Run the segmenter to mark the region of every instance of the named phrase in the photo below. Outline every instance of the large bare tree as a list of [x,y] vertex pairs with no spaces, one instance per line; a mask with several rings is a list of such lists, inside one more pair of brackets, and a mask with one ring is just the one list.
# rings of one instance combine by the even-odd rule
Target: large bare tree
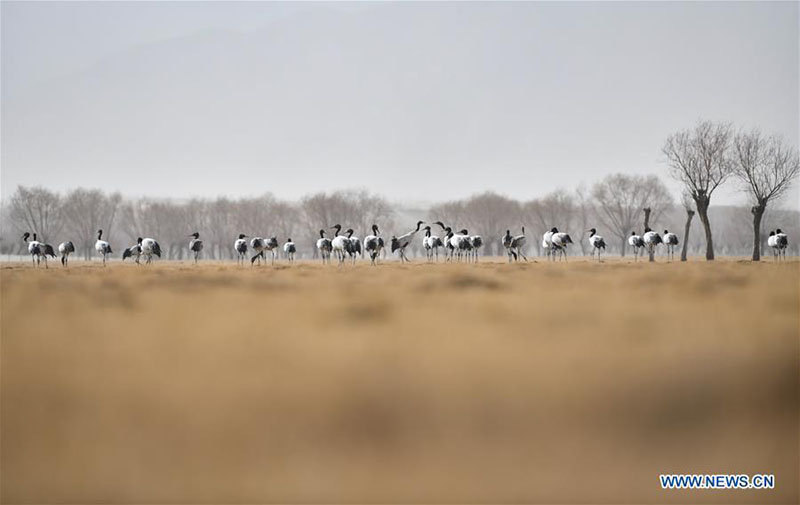
[[628,236],[634,229],[636,221],[642,208],[646,205],[650,208],[656,210],[649,216],[653,221],[657,221],[662,212],[671,204],[672,200],[668,190],[658,177],[654,175],[636,175],[612,174],[595,184],[592,189],[592,195],[596,203],[597,216],[603,226],[612,235],[619,240],[621,255],[625,255]]
[[678,132],[668,137],[662,150],[666,156],[670,175],[682,184],[694,201],[699,216],[704,228],[706,239],[706,260],[714,260],[713,238],[708,213],[711,197],[714,191],[729,178],[733,170],[733,165],[730,153],[730,147],[732,140],[732,126],[728,123],[716,123],[708,121],[701,121],[695,127]]
[[685,226],[681,256],[681,261],[685,262],[687,259],[689,239],[690,235],[691,223],[695,214],[693,201],[691,197],[688,193],[684,192],[682,195],[682,205],[686,212],[687,216]]
[[87,189],[79,188],[68,193],[64,200],[63,213],[67,235],[75,244],[77,253],[82,253],[86,260],[91,258],[98,228],[104,230],[104,237],[112,243],[112,248],[121,252],[121,244],[115,244],[113,234],[116,225],[117,215],[122,199],[119,193],[107,195],[98,189]]
[[739,132],[734,138],[734,173],[747,189],[753,200],[751,211],[753,218],[753,244],[752,261],[759,261],[762,238],[760,230],[762,218],[769,202],[778,199],[786,193],[792,181],[800,171],[800,163],[797,150],[785,143],[783,139],[777,136],[766,136],[756,129],[746,132]]
[[37,233],[39,241],[53,241],[63,226],[62,211],[62,199],[58,194],[41,187],[31,187],[19,186],[10,199],[10,216],[19,233],[28,232]]

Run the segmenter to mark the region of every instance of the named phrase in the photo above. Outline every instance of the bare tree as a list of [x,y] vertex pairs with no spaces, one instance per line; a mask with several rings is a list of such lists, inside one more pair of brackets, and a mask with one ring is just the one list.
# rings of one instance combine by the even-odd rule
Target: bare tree
[[748,132],[739,132],[735,137],[734,173],[746,187],[754,202],[751,211],[753,218],[753,244],[752,261],[760,261],[760,248],[762,239],[760,229],[762,218],[769,202],[780,198],[789,189],[792,180],[800,173],[800,161],[797,150],[789,146],[778,136],[764,136],[757,128]]
[[122,199],[118,192],[107,196],[99,189],[90,190],[79,188],[70,192],[64,199],[63,212],[66,230],[76,247],[76,252],[83,253],[84,259],[90,260],[96,236],[97,229],[104,229],[104,237],[113,242],[112,234],[116,223],[117,215]]
[[592,187],[592,195],[596,201],[597,215],[601,223],[614,236],[619,240],[621,255],[625,255],[628,236],[633,229],[638,215],[644,205],[649,205],[645,212],[649,214],[648,209],[654,206],[657,212],[651,216],[656,221],[660,215],[671,203],[671,198],[668,190],[656,175],[639,175],[611,174]]
[[694,128],[678,132],[668,138],[662,150],[666,156],[670,174],[673,178],[682,183],[694,201],[706,234],[706,260],[714,260],[713,241],[708,212],[712,193],[732,174],[733,167],[729,151],[732,135],[732,126],[728,123],[715,123],[708,121],[701,121]]
[[27,231],[38,234],[38,239],[42,241],[54,240],[63,227],[62,210],[62,200],[58,194],[41,187],[32,187],[18,186],[17,190],[10,199],[10,216],[19,234]]
[[695,213],[693,209],[693,202],[691,196],[687,193],[682,193],[682,204],[687,214],[681,254],[681,261],[687,261],[688,246],[690,234],[691,223]]
[[339,223],[346,228],[353,228],[358,233],[367,233],[373,223],[379,223],[383,229],[387,229],[392,223],[393,210],[385,199],[364,190],[347,190],[330,193],[318,193],[304,197],[301,201],[301,206],[304,219],[305,230],[303,239],[301,243],[311,248],[312,254],[316,257],[317,252],[314,246],[320,229],[327,228]]

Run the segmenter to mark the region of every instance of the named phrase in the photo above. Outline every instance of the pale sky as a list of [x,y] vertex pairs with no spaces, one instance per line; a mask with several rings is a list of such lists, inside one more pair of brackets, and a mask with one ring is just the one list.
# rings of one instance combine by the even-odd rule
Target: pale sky
[[[413,202],[452,199],[491,189],[523,200],[594,181],[611,172],[656,173],[668,182],[660,150],[666,136],[703,118],[729,121],[782,134],[796,145],[798,134],[798,2],[451,3],[62,2],[2,3],[2,196],[8,196],[18,184],[41,185],[60,191],[82,186],[160,197],[272,194],[291,199],[310,192],[359,187]],[[746,197],[732,184],[714,203],[742,203]]]

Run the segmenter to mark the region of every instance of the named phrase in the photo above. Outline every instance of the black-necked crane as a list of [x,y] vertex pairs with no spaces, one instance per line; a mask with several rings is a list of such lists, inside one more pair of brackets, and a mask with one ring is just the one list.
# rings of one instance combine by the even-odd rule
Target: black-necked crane
[[656,246],[663,242],[662,237],[656,232],[647,227],[642,237],[645,247],[650,255],[654,254]]
[[770,231],[767,241],[767,245],[772,248],[774,260],[778,259],[779,250],[777,244],[777,238],[774,231]]
[[351,243],[348,237],[344,235],[339,235],[342,227],[339,223],[330,228],[336,230],[333,239],[331,239],[331,246],[332,252],[336,254],[339,265],[343,264],[347,255],[350,251]]
[[128,258],[133,258],[136,264],[139,265],[140,263],[140,258],[142,255],[142,244],[143,240],[142,236],[137,238],[137,243],[123,251],[122,260],[124,261]]
[[452,231],[452,228],[449,226],[445,226],[441,221],[437,221],[432,224],[439,225],[444,233],[444,236],[442,240],[445,251],[445,255],[446,261],[451,261],[453,257],[455,252],[455,248],[451,241],[452,237],[455,235]]
[[75,249],[74,245],[71,241],[67,241],[60,244],[59,243],[58,250],[61,255],[61,261],[63,266],[67,268],[70,254],[74,253]]
[[103,260],[103,264],[105,267],[107,256],[113,253],[110,243],[102,239],[103,229],[98,230],[98,234],[95,246],[96,251],[102,255]]
[[351,227],[350,229],[346,230],[345,234],[350,243],[347,251],[351,258],[354,265],[359,256],[361,256],[363,251],[362,248],[362,244],[359,238],[354,236],[354,231]]
[[480,249],[483,245],[483,238],[479,235],[473,235],[469,237],[469,241],[471,246],[472,257],[476,263],[478,262],[479,252]]
[[384,246],[384,241],[380,234],[378,226],[374,223],[371,227],[373,234],[366,236],[364,240],[364,249],[369,256],[372,265],[375,265],[376,261]]
[[514,237],[510,234],[510,229],[507,229],[505,235],[501,236],[501,241],[503,246],[506,250],[508,258],[509,263],[513,262],[512,261],[513,253],[512,255],[511,245],[513,241]]
[[405,249],[413,240],[416,234],[420,231],[423,221],[418,221],[415,229],[405,234],[398,237],[394,236],[392,237],[391,246],[391,253],[398,251],[402,263],[403,262],[409,261],[405,254]]
[[[276,253],[279,246],[278,238],[273,236],[265,240],[264,251],[269,251],[272,256],[271,260],[271,264],[274,265]],[[264,255],[261,256],[265,259]]]
[[330,259],[332,248],[331,240],[325,237],[325,232],[324,228],[319,230],[320,239],[317,240],[316,246],[320,253],[323,264],[326,263],[330,263]]
[[234,243],[234,249],[237,255],[237,264],[241,264],[243,265],[247,255],[248,245],[246,240],[247,236],[246,234],[240,233]]
[[199,239],[200,235],[199,232],[195,232],[189,236],[193,239],[189,242],[189,248],[192,252],[194,256],[195,263],[197,263],[200,254],[203,248],[203,241]]
[[552,254],[559,253],[559,259],[566,260],[567,258],[567,250],[568,244],[574,243],[573,242],[569,234],[565,232],[561,232],[555,231],[551,237],[551,240],[554,250]]
[[773,250],[773,255],[776,260],[783,259],[785,260],[785,254],[788,247],[788,236],[780,229],[773,232],[771,230],[768,240],[768,244]]
[[264,252],[266,242],[264,238],[260,237],[253,237],[250,242],[250,247],[257,253],[251,257],[251,265],[253,265],[257,259],[260,266],[261,260],[264,256],[263,252]]
[[286,255],[289,262],[293,262],[296,251],[296,244],[289,237],[283,247],[283,250]]
[[635,231],[632,231],[628,239],[628,243],[632,248],[634,253],[635,261],[638,261],[639,254],[642,252],[645,246],[642,236],[637,235]]
[[38,241],[36,233],[33,233],[32,239],[29,243],[27,239],[31,236],[29,232],[25,232],[22,238],[27,244],[27,248],[32,258],[32,264],[37,267],[43,259],[46,267],[48,269],[47,260],[47,256],[56,257],[54,249],[51,245]]
[[526,243],[525,229],[523,225],[521,228],[521,235],[516,236],[511,240],[510,249],[514,258],[517,262],[520,255],[527,262],[527,258],[524,252],[524,247]]
[[428,261],[433,261],[435,256],[436,263],[438,261],[438,248],[442,246],[443,244],[442,240],[436,235],[432,235],[431,230],[431,226],[427,226],[423,228],[425,231],[425,235],[423,238],[423,247],[425,250]]
[[142,254],[146,259],[146,264],[151,264],[153,256],[158,256],[156,257],[161,258],[162,251],[160,246],[156,240],[151,238],[144,238],[141,243]]
[[666,251],[667,255],[670,260],[674,259],[674,251],[679,242],[678,238],[676,234],[672,233],[665,229],[664,234],[662,238],[663,242],[666,247]]
[[469,233],[467,229],[462,229],[457,233],[450,239],[457,254],[458,260],[459,262],[463,258],[468,259],[471,249]]
[[594,259],[595,250],[597,253],[597,259],[599,262],[600,258],[601,250],[605,250],[606,246],[605,242],[602,236],[598,235],[595,228],[588,229],[589,237],[589,241],[592,248],[591,254]]
[[777,243],[779,252],[785,261],[786,250],[788,247],[788,237],[779,227],[776,231]]

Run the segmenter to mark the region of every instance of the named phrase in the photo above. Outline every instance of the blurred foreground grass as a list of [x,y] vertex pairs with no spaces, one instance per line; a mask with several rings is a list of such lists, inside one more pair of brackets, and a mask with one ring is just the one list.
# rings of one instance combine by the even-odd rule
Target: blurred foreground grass
[[[147,268],[116,264],[104,269],[96,263],[36,270],[25,264],[2,265],[0,460],[2,503],[27,502],[555,502],[796,503],[798,499],[798,361],[800,354],[800,264],[739,261],[639,264],[618,261],[509,264],[499,260],[475,265],[392,264],[339,268],[307,263],[251,268],[219,263],[159,263]],[[659,473],[775,473],[778,487],[772,491],[661,491]]]

